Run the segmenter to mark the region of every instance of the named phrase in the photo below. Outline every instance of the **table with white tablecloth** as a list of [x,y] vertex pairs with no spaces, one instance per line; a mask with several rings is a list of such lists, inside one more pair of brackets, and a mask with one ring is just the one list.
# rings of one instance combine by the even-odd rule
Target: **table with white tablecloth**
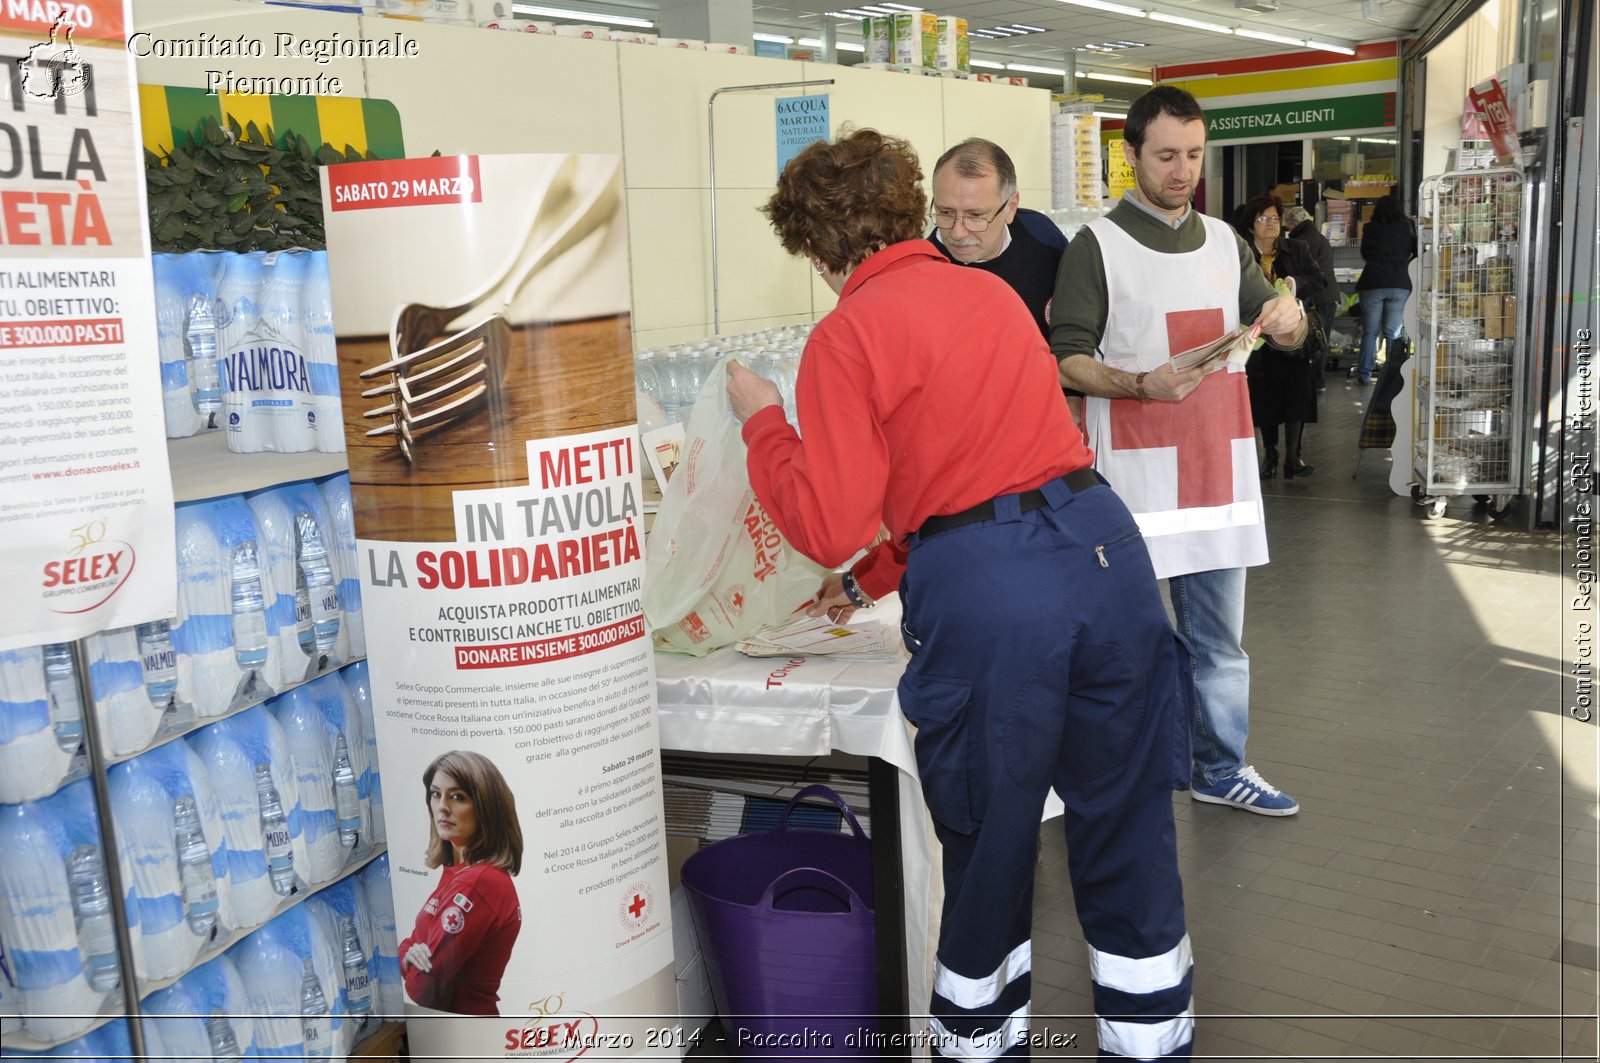
[[[820,656],[750,658],[728,647],[701,658],[656,654],[661,746],[665,749],[737,755],[816,756],[836,751],[869,758],[874,828],[875,907],[880,913],[893,908],[884,903],[899,894],[903,933],[886,937],[881,915],[879,939],[902,951],[903,993],[880,991],[880,1010],[887,1015],[902,1010],[913,1033],[926,1029],[933,946],[942,891],[937,878],[937,845],[921,794],[909,729],[899,710],[895,691],[906,660],[849,661]],[[899,605],[893,598],[874,609],[871,620],[897,626]],[[881,870],[898,866],[898,882],[885,881]],[[879,804],[887,798],[898,814],[884,817]],[[910,1055],[925,1057],[912,1037]],[[894,853],[883,852],[892,838]]]

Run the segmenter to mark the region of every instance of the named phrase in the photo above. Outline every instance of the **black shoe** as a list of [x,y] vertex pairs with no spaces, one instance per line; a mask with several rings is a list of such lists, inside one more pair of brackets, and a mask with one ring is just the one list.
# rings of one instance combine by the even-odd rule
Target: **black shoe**
[[1265,451],[1265,456],[1260,467],[1260,478],[1264,480],[1272,479],[1276,473],[1278,458],[1278,451],[1274,448],[1270,448]]
[[1314,471],[1314,466],[1305,463],[1297,457],[1291,461],[1285,463],[1284,474],[1285,479],[1310,476]]

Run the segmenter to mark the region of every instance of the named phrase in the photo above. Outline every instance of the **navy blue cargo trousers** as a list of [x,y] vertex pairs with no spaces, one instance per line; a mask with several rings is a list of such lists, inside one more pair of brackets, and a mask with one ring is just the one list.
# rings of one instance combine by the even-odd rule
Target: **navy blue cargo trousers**
[[916,728],[915,747],[924,795],[943,849],[944,904],[934,972],[930,1035],[934,1054],[971,1061],[1029,1056],[1032,895],[1043,802],[1052,786],[1063,798],[1070,878],[1089,956],[1100,1058],[1187,1061],[1193,1039],[1192,962],[1177,864],[1171,791],[1188,786],[1192,693],[1188,652],[1167,619],[1143,539],[1123,502],[1104,484],[1075,493],[1058,479],[1041,487],[1047,504],[1024,512],[1015,494],[995,499],[995,518],[912,538],[903,584],[904,638],[913,658],[898,687],[902,710]]

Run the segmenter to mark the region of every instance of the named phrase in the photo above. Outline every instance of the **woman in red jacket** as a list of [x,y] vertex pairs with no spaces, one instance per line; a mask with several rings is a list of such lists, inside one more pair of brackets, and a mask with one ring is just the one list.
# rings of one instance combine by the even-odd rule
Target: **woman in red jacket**
[[416,1004],[455,1014],[497,1015],[498,988],[521,925],[521,912],[512,877],[520,871],[523,843],[513,795],[498,768],[481,754],[455,750],[437,757],[424,772],[423,780],[430,823],[430,842],[425,861],[429,867],[443,867],[442,879],[418,914],[413,931],[398,947],[406,992]]

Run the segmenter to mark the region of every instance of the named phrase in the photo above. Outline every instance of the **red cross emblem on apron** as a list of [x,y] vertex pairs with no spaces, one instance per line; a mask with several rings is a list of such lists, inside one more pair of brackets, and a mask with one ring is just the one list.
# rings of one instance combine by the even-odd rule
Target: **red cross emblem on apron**
[[[1235,501],[1233,478],[1233,440],[1254,437],[1245,374],[1216,371],[1206,376],[1199,387],[1180,403],[1141,403],[1134,399],[1114,399],[1108,404],[1112,448],[1117,451],[1167,447],[1176,449],[1178,486],[1177,503],[1180,510],[1228,505]],[[1222,335],[1224,318],[1220,308],[1169,313],[1166,317],[1169,357]]]

